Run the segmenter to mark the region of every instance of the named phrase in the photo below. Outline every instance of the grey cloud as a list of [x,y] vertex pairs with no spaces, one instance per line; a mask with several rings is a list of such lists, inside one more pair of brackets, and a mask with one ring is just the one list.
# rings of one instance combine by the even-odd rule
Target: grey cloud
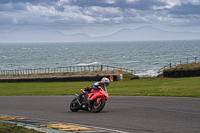
[[19,10],[26,10],[26,8],[25,4],[21,2],[17,3],[13,3],[12,2],[8,3],[0,4],[0,11],[6,11],[10,12],[14,10],[14,11]]
[[29,25],[36,26],[36,25],[52,27],[86,27],[98,25],[107,26],[118,25],[122,26],[124,25],[137,23],[144,24],[153,24],[176,25],[193,25],[200,25],[199,14],[200,16],[200,6],[197,1],[183,1],[183,2],[176,0],[177,1],[169,0],[168,1],[162,0],[137,0],[133,1],[127,0],[67,0],[63,1],[55,0],[9,0],[11,1],[4,0],[0,0],[0,24],[7,25]]
[[17,3],[22,2],[23,3],[27,3],[27,2],[32,4],[45,3],[56,2],[60,0],[1,0],[0,3],[1,4],[2,3],[3,4],[12,2],[13,3]]
[[180,6],[176,6],[174,7],[170,10],[169,11],[170,14],[179,15],[177,16],[182,15],[187,15],[196,14],[200,15],[200,5],[186,4],[184,4]]
[[165,3],[153,0],[140,0],[136,1],[128,2],[125,0],[115,0],[113,4],[111,4],[106,0],[101,0],[103,1],[97,0],[91,0],[77,1],[79,0],[75,1],[73,0],[70,2],[74,5],[81,6],[79,7],[92,6],[109,7],[118,7],[123,9],[130,8],[131,8],[139,10],[151,10],[151,7],[154,5],[160,6],[164,6],[165,4]]

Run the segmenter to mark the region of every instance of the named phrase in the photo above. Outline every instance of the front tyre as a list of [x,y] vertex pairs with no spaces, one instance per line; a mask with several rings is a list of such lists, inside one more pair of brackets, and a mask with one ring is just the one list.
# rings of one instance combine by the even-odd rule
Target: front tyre
[[100,112],[104,107],[105,105],[105,99],[101,99],[98,105],[97,100],[97,98],[92,105],[92,107],[91,112],[96,113]]
[[77,112],[79,110],[79,106],[80,107],[76,98],[74,98],[70,104],[70,110],[73,112]]

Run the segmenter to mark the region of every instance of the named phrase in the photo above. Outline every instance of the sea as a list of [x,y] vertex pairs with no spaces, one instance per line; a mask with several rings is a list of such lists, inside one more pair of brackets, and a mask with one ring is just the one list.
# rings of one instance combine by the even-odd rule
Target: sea
[[143,74],[148,74],[154,76],[156,76],[159,69],[172,62],[172,65],[176,65],[190,63],[200,60],[200,40],[178,40],[176,41],[144,41],[122,42],[41,42],[5,43],[0,43],[0,70],[16,70],[27,69],[46,68],[59,67],[76,66],[99,65],[106,65],[110,66],[123,68],[138,71],[143,71]]

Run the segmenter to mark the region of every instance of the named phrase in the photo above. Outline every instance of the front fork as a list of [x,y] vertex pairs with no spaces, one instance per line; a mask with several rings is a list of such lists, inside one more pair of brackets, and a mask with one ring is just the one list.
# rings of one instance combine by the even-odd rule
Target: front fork
[[97,99],[97,104],[99,104],[101,99],[103,98],[100,97],[98,98]]
[[81,106],[81,104],[79,100],[79,95],[77,94],[75,94],[75,96],[79,105]]

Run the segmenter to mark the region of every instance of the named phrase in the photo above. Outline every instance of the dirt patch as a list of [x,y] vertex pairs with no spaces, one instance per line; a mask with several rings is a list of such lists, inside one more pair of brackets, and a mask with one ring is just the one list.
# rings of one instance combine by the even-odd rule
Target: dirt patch
[[47,73],[33,74],[17,75],[0,75],[0,78],[26,78],[41,77],[55,77],[70,76],[75,76],[90,75],[102,75],[117,74],[131,74],[126,72],[125,72],[121,70],[110,70],[106,71],[88,71],[74,72],[70,72],[54,73]]

